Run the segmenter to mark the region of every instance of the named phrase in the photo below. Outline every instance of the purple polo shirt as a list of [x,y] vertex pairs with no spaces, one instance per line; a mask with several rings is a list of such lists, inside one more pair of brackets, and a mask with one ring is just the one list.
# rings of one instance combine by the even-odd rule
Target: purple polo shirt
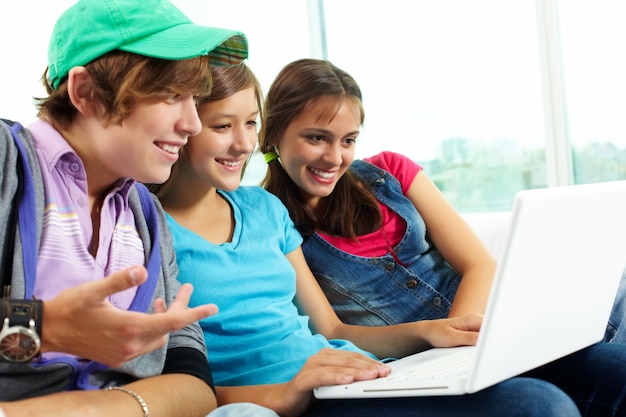
[[[128,179],[121,180],[111,188],[105,199],[101,210],[98,249],[94,258],[87,250],[94,234],[88,201],[86,173],[82,161],[59,132],[46,122],[39,120],[28,127],[33,136],[41,167],[45,191],[45,205],[42,237],[37,264],[37,277],[34,294],[38,298],[44,300],[52,298],[62,290],[90,280],[101,279],[117,271],[137,264],[145,265],[145,258],[143,245],[135,226],[134,215],[128,204],[128,194],[135,182]],[[128,309],[137,289],[133,288],[110,296],[111,303],[122,309]]]

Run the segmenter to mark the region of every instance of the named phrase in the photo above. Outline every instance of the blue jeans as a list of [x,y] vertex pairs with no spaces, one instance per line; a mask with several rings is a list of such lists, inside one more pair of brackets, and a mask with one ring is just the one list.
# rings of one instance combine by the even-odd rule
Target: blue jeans
[[615,300],[606,331],[604,339],[605,342],[622,343],[626,343],[626,329],[624,325],[622,325],[626,319],[626,269],[624,269]]
[[[397,398],[391,399],[325,400],[316,402],[303,416],[336,417],[352,416],[357,417],[401,417],[406,416],[425,417],[466,416],[487,417],[491,416],[522,417],[577,417],[581,416],[572,400],[556,387],[543,381],[527,378],[514,378],[478,393],[466,396],[450,397]],[[206,417],[279,417],[273,411],[253,404],[245,403],[238,403],[219,407]]]
[[532,371],[522,376],[510,379],[474,394],[461,396],[378,399],[338,400],[317,401],[303,416],[310,417],[356,416],[361,417],[445,417],[449,416],[502,417],[565,417],[574,416],[597,417],[626,416],[626,345],[600,343]]
[[336,400],[325,400],[316,402],[303,416],[310,417],[343,417],[347,416],[362,417],[451,417],[455,416],[492,417],[577,417],[581,415],[573,401],[564,393],[556,387],[544,381],[528,378],[513,378],[482,391],[471,395],[446,397],[442,396],[407,398]]
[[278,414],[271,410],[251,403],[234,403],[219,407],[215,410],[207,415],[206,417],[279,417]]

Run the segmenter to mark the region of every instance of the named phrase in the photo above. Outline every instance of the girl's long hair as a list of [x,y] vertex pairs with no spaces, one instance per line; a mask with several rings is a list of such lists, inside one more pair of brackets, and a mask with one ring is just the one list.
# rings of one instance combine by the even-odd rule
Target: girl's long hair
[[[119,124],[130,115],[138,103],[149,100],[161,100],[176,94],[190,94],[200,97],[208,94],[211,88],[211,68],[206,57],[199,57],[180,61],[158,59],[116,50],[108,53],[89,63],[85,67],[92,80],[91,92],[97,107],[93,109],[108,123]],[[57,89],[51,89],[46,82],[47,69],[42,77],[42,81],[48,93],[48,97],[35,99],[40,118],[47,120],[58,128],[67,129],[78,112],[70,100],[67,88],[67,79],[62,82]]]

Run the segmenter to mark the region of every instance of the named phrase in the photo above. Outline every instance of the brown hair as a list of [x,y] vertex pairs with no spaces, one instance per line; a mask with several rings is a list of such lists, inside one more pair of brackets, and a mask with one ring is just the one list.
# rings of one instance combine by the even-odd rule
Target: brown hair
[[[209,93],[211,85],[210,67],[207,56],[184,60],[166,60],[148,57],[121,51],[112,51],[89,63],[85,67],[92,80],[92,92],[94,100],[98,104],[97,113],[109,122],[119,124],[130,115],[137,103],[146,100],[165,98],[173,94],[192,94],[200,97]],[[70,101],[67,89],[67,80],[63,81],[56,90],[51,89],[46,82],[46,71],[41,78],[49,97],[36,99],[40,117],[54,124],[59,128],[67,129],[76,115],[77,110]]]
[[[360,124],[364,122],[364,113],[360,88],[352,76],[326,60],[310,59],[302,59],[289,64],[282,69],[272,84],[268,92],[264,109],[265,118],[261,130],[259,140],[259,150],[263,153],[271,152],[292,121],[309,106],[322,100],[329,100],[340,103],[343,98],[350,98],[359,106],[361,117]],[[347,171],[337,183],[332,193],[322,199],[325,212],[316,214],[303,199],[299,188],[284,170],[279,160],[273,160],[268,165],[268,170],[261,184],[269,191],[277,196],[287,208],[297,228],[305,238],[309,236],[316,230],[322,230],[333,235],[353,238],[377,230],[382,223],[382,216],[376,199],[358,180],[351,172]]]
[[[218,101],[230,97],[238,92],[248,88],[254,88],[257,107],[259,110],[259,119],[262,120],[262,90],[259,82],[254,74],[246,64],[242,63],[241,64],[230,66],[221,66],[211,68],[211,76],[213,81],[213,85],[210,93],[201,98],[199,102],[199,106],[212,101]],[[153,184],[147,185],[149,189],[160,198],[168,194],[176,182],[182,166],[186,160],[185,148],[183,147],[180,151],[179,159],[172,167],[171,175],[165,183],[161,184]],[[245,169],[245,164],[241,174],[243,176]]]

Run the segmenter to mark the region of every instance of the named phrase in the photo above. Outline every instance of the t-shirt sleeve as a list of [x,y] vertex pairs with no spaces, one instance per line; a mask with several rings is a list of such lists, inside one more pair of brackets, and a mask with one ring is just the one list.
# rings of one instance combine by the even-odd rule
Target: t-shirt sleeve
[[267,202],[266,214],[271,215],[271,224],[267,227],[282,228],[283,232],[283,236],[282,249],[283,253],[287,254],[301,246],[303,239],[292,220],[287,209],[279,198],[264,189],[260,189],[259,193],[263,193]]
[[195,376],[199,378],[209,385],[214,392],[215,387],[208,360],[205,354],[195,349],[182,347],[170,349],[167,352],[165,363],[162,374],[166,374],[181,373]]
[[280,205],[280,209],[276,210],[280,210],[282,214],[282,223],[284,226],[285,240],[285,244],[284,253],[287,254],[298,248],[303,243],[303,239],[301,235],[296,228],[286,208],[278,198],[277,200]]
[[364,160],[388,172],[396,178],[400,183],[404,194],[406,195],[410,186],[418,173],[424,169],[421,166],[407,157],[401,154],[389,151],[384,151],[369,158],[364,158]]

